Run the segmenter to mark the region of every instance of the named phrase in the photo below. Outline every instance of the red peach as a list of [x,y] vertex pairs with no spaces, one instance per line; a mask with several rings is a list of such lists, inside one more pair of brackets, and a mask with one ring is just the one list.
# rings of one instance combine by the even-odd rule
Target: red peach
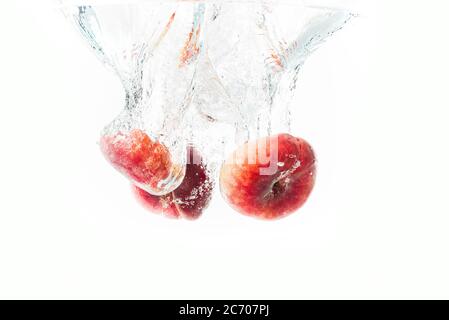
[[283,217],[299,209],[305,202],[313,189],[315,178],[315,156],[311,147],[305,140],[286,134],[279,135],[262,138],[256,141],[248,142],[236,150],[221,168],[220,177],[220,185],[221,193],[229,204],[237,211],[246,215],[266,219],[273,219]]
[[106,135],[101,138],[100,145],[102,152],[115,168],[134,182],[141,185],[146,185],[153,189],[157,188],[158,183],[168,177],[172,164],[170,154],[167,148],[161,143],[152,141],[150,137],[144,132],[138,129],[134,129],[129,132],[119,132],[113,135]]
[[152,195],[141,189],[135,186],[135,192],[137,197],[144,206],[151,211],[159,213],[160,212],[169,217],[178,218],[196,219],[201,215],[203,211],[208,205],[211,198],[213,188],[211,179],[208,174],[207,169],[198,153],[191,145],[188,149],[188,159],[186,167],[186,172],[183,180],[179,187],[172,192],[162,196],[158,196]]

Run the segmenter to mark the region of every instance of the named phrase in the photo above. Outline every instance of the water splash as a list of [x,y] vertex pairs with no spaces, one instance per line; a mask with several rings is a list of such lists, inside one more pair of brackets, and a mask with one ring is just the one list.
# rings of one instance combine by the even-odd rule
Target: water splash
[[170,192],[181,183],[185,169],[185,152],[187,144],[193,144],[201,152],[211,171],[215,172],[228,150],[251,139],[291,130],[291,118],[290,101],[296,88],[299,73],[306,60],[321,44],[344,26],[355,15],[341,8],[313,7],[305,5],[301,2],[271,1],[122,1],[118,4],[97,4],[93,1],[84,0],[74,6],[72,1],[63,1],[65,13],[72,21],[100,60],[117,74],[125,89],[125,108],[103,131],[102,136],[138,129],[167,147],[176,166],[164,182],[160,190],[146,190],[158,194]]

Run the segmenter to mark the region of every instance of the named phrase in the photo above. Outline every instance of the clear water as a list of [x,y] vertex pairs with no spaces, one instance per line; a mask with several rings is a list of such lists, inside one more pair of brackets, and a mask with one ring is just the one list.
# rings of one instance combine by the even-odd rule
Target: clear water
[[[63,1],[65,14],[71,19],[102,62],[114,70],[123,84],[126,96],[124,111],[112,123],[105,127],[103,134],[140,127],[169,148],[176,162],[183,166],[185,159],[185,147],[187,143],[193,143],[209,164],[210,170],[215,171],[227,152],[246,140],[277,133],[290,131],[291,114],[289,104],[295,89],[299,72],[307,57],[327,39],[344,26],[353,16],[349,11],[342,9],[306,6],[301,2],[233,1],[160,1],[152,0],[101,4],[97,2],[83,1],[88,5],[73,4],[73,1]],[[167,186],[167,191],[177,186],[182,178],[178,172]]]

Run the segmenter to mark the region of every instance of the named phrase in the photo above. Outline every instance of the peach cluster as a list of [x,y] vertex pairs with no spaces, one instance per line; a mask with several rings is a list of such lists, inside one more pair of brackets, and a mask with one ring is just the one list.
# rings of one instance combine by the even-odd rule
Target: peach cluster
[[[245,215],[270,220],[283,217],[294,212],[304,204],[313,189],[316,174],[315,157],[312,147],[304,140],[289,134],[279,134],[248,142],[237,148],[221,166],[219,184],[222,196],[233,209]],[[145,188],[146,184],[153,187],[167,177],[173,166],[169,150],[162,144],[152,139],[142,130],[136,129],[126,133],[121,132],[103,137],[100,143],[103,153],[116,169],[129,178],[134,184],[133,189],[138,199],[148,210],[172,218],[185,218],[191,220],[199,218],[209,204],[212,197],[214,183],[211,174],[198,151],[191,144],[187,148],[186,153],[187,161],[184,178],[179,186],[171,192],[161,195],[150,194]]]

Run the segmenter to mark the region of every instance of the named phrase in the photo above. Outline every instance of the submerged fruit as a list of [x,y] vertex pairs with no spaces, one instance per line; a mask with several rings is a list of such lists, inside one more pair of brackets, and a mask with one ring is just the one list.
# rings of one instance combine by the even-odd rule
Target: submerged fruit
[[138,187],[134,186],[137,197],[145,207],[151,211],[158,213],[162,213],[168,217],[177,218],[183,217],[189,219],[197,219],[208,205],[212,195],[213,185],[208,173],[207,169],[197,151],[193,147],[189,146],[187,151],[188,157],[186,168],[186,172],[183,180],[179,187],[172,192],[162,196],[158,196],[152,195]]
[[305,140],[286,134],[279,135],[262,138],[256,141],[248,142],[236,150],[221,168],[220,177],[220,187],[222,195],[233,208],[243,214],[260,218],[271,219],[283,217],[299,209],[305,202],[313,189],[315,178],[315,156],[311,147]]
[[151,189],[157,189],[160,182],[169,176],[172,165],[170,153],[164,145],[151,139],[146,133],[139,129],[135,129],[129,132],[121,132],[111,135],[106,135],[101,138],[100,145],[102,151],[105,156],[116,169],[134,182],[142,186],[147,186]]

